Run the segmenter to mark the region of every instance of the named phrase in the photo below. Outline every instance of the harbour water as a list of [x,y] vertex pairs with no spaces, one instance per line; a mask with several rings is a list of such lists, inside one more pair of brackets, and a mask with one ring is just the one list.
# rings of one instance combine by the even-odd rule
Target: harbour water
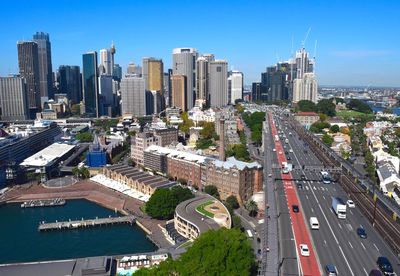
[[80,229],[42,232],[38,232],[38,226],[41,221],[51,222],[69,220],[91,219],[96,217],[121,216],[113,211],[86,200],[69,200],[65,206],[61,207],[21,208],[19,203],[11,204],[7,204],[0,206],[0,247],[2,252],[0,255],[0,263],[8,263],[37,261],[74,258],[90,256],[107,255],[115,255],[129,253],[151,252],[158,248],[146,238],[146,234],[137,225],[114,225]]

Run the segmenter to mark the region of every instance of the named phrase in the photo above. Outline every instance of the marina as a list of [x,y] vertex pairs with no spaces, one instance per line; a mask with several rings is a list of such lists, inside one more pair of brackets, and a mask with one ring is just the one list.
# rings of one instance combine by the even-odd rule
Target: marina
[[58,230],[71,229],[91,227],[99,226],[103,225],[124,224],[134,224],[136,220],[135,216],[112,217],[111,216],[107,218],[101,218],[89,219],[63,221],[50,223],[40,222],[38,229],[39,231]]
[[62,206],[66,204],[66,200],[61,198],[55,198],[51,199],[35,200],[24,201],[21,205],[21,208],[26,208],[45,207],[49,207]]

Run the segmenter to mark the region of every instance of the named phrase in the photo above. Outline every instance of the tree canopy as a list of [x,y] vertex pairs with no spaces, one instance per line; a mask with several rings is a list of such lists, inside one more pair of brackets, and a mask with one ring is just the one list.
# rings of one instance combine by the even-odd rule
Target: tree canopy
[[80,141],[81,142],[91,142],[93,141],[93,137],[92,133],[88,132],[82,132],[84,133],[79,133],[76,135],[76,139]]
[[265,112],[255,112],[251,114],[245,113],[243,115],[243,119],[246,124],[250,129],[252,133],[251,134],[251,139],[258,144],[261,144],[262,136],[262,123],[265,119]]
[[330,135],[326,134],[324,134],[322,138],[322,142],[329,146],[331,146],[334,140],[333,139]]
[[232,146],[226,151],[226,152],[227,157],[233,156],[238,160],[242,161],[247,162],[251,161],[249,152],[248,151],[246,146],[242,144],[237,144]]
[[347,104],[347,108],[364,113],[369,114],[373,112],[371,108],[368,104],[363,101],[356,99],[351,99],[349,103]]
[[218,190],[216,186],[212,185],[207,185],[204,190],[205,192],[206,193],[218,199],[219,199],[220,196]]
[[307,100],[302,100],[297,103],[297,105],[299,110],[303,112],[316,112],[317,110],[317,108],[314,102]]
[[179,124],[179,130],[180,130],[186,134],[189,134],[189,131],[190,127],[194,126],[194,125],[193,121],[188,118],[188,116],[187,112],[182,112],[181,117],[181,118],[183,121],[183,123]]
[[336,115],[336,111],[335,109],[336,107],[332,100],[333,99],[324,99],[320,101],[319,101],[316,107],[318,112],[321,113],[325,114],[328,116],[332,117]]
[[237,229],[231,229],[221,228],[221,229],[208,231],[202,234],[196,239],[191,247],[176,260],[170,260],[163,262],[158,266],[153,268],[143,268],[136,272],[135,275],[217,275],[231,276],[242,275],[249,275],[253,274],[256,268],[255,263],[255,257],[249,241],[244,233]]
[[180,186],[175,186],[170,189],[163,189],[165,188],[158,189],[153,193],[149,200],[146,204],[145,210],[147,214],[153,218],[162,219],[172,219],[176,206],[180,203],[186,200],[195,197],[188,188],[184,188]]
[[236,209],[239,208],[239,204],[237,199],[236,196],[232,195],[231,195],[226,198],[225,202],[228,208]]
[[338,125],[334,124],[336,125],[332,125],[330,128],[330,130],[332,133],[336,133],[339,132],[340,129]]
[[311,125],[310,130],[312,132],[317,133],[321,133],[323,129],[328,128],[330,128],[330,124],[327,122],[315,122],[315,123]]

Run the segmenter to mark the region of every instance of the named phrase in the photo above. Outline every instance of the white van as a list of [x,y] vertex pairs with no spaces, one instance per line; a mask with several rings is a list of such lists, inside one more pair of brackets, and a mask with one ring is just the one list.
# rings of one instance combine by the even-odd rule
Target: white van
[[315,217],[310,217],[310,223],[311,229],[315,229],[318,230],[319,228],[319,223],[317,218]]

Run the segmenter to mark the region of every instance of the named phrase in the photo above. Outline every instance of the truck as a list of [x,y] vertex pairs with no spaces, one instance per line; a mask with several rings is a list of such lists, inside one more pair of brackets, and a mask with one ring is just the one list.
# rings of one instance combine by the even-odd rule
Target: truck
[[277,135],[275,135],[275,141],[279,141],[279,136]]
[[291,163],[283,162],[282,163],[282,170],[283,174],[287,174],[292,171],[293,167]]
[[340,198],[336,197],[332,197],[332,208],[339,219],[345,219],[346,217],[346,205],[344,201]]

